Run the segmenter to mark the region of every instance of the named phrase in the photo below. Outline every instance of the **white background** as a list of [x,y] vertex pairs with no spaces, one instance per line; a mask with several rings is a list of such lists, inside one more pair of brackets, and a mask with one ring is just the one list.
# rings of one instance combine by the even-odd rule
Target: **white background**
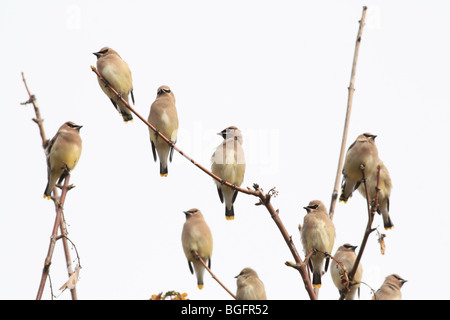
[[[369,7],[360,50],[347,148],[361,132],[376,133],[379,155],[390,171],[394,187],[391,196],[391,216],[396,228],[385,233],[380,215],[373,224],[386,235],[386,255],[380,254],[375,232],[371,235],[362,262],[364,270],[361,299],[372,298],[369,286],[376,290],[388,274],[397,273],[408,280],[402,291],[404,299],[448,299],[448,211],[450,90],[449,3],[445,1],[331,1],[151,1],[72,1],[4,1],[0,15],[0,101],[2,116],[0,131],[0,299],[35,299],[55,217],[53,202],[41,198],[48,179],[45,158],[31,105],[19,105],[28,99],[21,77],[23,71],[33,94],[38,98],[48,139],[52,137],[63,122],[70,120],[82,125],[83,153],[70,181],[77,186],[67,196],[65,212],[70,238],[77,246],[82,267],[77,288],[79,299],[147,299],[157,293],[172,290],[187,292],[190,299],[232,299],[207,273],[204,290],[197,289],[195,276],[190,274],[181,244],[181,231],[186,217],[181,211],[196,207],[202,210],[215,238],[211,269],[231,291],[237,290],[235,276],[246,266],[256,269],[265,284],[268,299],[309,299],[298,272],[283,263],[294,260],[269,214],[263,207],[253,206],[257,199],[240,193],[235,204],[236,220],[227,222],[212,179],[175,152],[167,178],[159,177],[159,164],[153,162],[147,127],[136,117],[134,122],[125,124],[101,89],[90,67],[97,62],[93,54],[105,45],[116,49],[132,70],[137,111],[146,118],[159,85],[169,85],[175,94],[180,124],[177,146],[208,168],[212,152],[223,139],[215,134],[231,124],[243,130],[247,167],[243,187],[258,183],[266,192],[274,186],[280,193],[272,202],[303,258],[298,228],[306,212],[303,208],[310,200],[320,199],[329,207],[338,162],[355,41],[363,4]],[[367,219],[366,204],[359,192],[346,204],[338,203],[334,219],[337,235],[333,252],[344,242],[360,245]],[[62,246],[58,241],[50,270],[55,293],[67,278]],[[339,298],[328,271],[323,278],[319,299]],[[48,281],[43,298],[50,299]],[[58,299],[71,299],[68,290]]]

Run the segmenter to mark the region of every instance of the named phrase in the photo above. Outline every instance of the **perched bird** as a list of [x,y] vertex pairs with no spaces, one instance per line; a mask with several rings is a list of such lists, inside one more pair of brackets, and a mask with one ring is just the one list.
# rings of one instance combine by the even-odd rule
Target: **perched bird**
[[[338,248],[338,249],[333,257],[342,264],[344,268],[343,268],[334,260],[331,261],[330,272],[332,279],[340,294],[342,293],[342,290],[347,283],[346,282],[345,272],[349,275],[353,268],[356,258],[355,250],[358,246],[353,246],[347,243]],[[360,262],[353,279],[353,283],[350,284],[350,288],[346,295],[346,300],[353,300],[357,291],[359,292],[360,283],[362,278],[362,267]]]
[[370,177],[376,170],[379,162],[378,151],[375,142],[376,135],[373,135],[369,133],[365,133],[358,136],[355,142],[351,144],[347,151],[343,167],[343,171],[342,190],[339,201],[347,202],[352,195],[352,194],[359,186],[363,178],[361,166],[364,166],[364,174],[366,178]]
[[[134,105],[133,86],[131,72],[127,63],[121,58],[117,52],[110,48],[104,47],[98,52],[93,53],[97,58],[97,69],[102,76],[120,95],[125,101],[129,102],[128,97],[131,93],[131,97]],[[121,115],[125,123],[133,120],[131,112],[128,108],[105,84],[99,77],[98,79],[99,85],[104,92],[110,99],[115,108]]]
[[401,300],[402,296],[401,293],[401,289],[403,285],[407,280],[402,279],[399,275],[395,274],[390,274],[392,275],[387,276],[384,282],[381,287],[377,290],[372,299],[373,300]]
[[[392,184],[391,179],[388,171],[384,163],[380,160],[379,164],[380,168],[380,174],[378,188],[378,203],[377,212],[382,215],[383,219],[384,228],[387,230],[393,228],[394,226],[389,214],[390,192],[391,194]],[[375,170],[372,174],[366,181],[368,191],[369,199],[373,204],[371,205],[375,205],[377,187],[378,171],[379,170]],[[366,191],[362,182],[358,188],[358,190],[366,199]]]
[[259,279],[258,274],[252,269],[247,267],[242,270],[235,278],[237,278],[237,288],[236,297],[240,300],[267,300],[265,289],[263,282]]
[[[213,154],[211,160],[212,163],[211,168],[212,173],[235,186],[241,186],[244,178],[245,168],[245,160],[243,148],[242,149],[243,139],[242,134],[240,130],[234,126],[230,126],[217,134],[222,136],[224,140],[217,148]],[[222,203],[225,201],[225,216],[227,220],[234,220],[234,212],[233,203],[234,203],[238,193],[235,189],[231,188],[216,180],[214,180],[218,191],[219,197]]]
[[325,205],[320,200],[312,200],[307,207],[304,207],[308,213],[305,215],[303,225],[301,229],[301,239],[305,255],[308,255],[311,251],[315,251],[308,260],[309,266],[313,274],[313,287],[320,288],[321,284],[321,279],[324,262],[326,258],[325,268],[325,272],[327,271],[330,257],[326,255],[330,254],[333,248],[335,236],[335,227],[327,212]]
[[194,208],[184,212],[186,216],[186,221],[184,224],[182,232],[182,244],[185,255],[188,261],[189,268],[192,275],[194,272],[192,265],[193,263],[197,280],[198,289],[203,289],[203,277],[205,269],[202,263],[197,258],[194,252],[197,251],[199,255],[205,263],[208,261],[208,267],[211,268],[211,260],[213,245],[213,241],[211,232],[200,210]]
[[44,198],[50,199],[52,191],[56,183],[61,183],[62,181],[71,170],[74,169],[80,157],[82,149],[82,141],[78,131],[83,127],[70,121],[68,121],[61,126],[54,137],[51,139],[46,148],[46,153],[48,173],[48,182],[44,192]]
[[[156,100],[151,105],[148,121],[151,124],[168,139],[175,143],[177,139],[178,125],[178,120],[177,111],[175,105],[175,98],[173,93],[168,86],[163,85],[158,88]],[[172,161],[173,153],[173,148],[167,143],[149,127],[150,139],[154,161],[157,161],[157,153],[160,161],[160,173],[161,177],[166,177],[168,174],[168,165],[167,160]]]

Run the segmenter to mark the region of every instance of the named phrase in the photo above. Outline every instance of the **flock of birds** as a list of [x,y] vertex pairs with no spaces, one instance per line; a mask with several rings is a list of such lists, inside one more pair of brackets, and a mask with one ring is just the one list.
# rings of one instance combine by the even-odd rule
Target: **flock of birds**
[[[348,148],[343,168],[342,192],[339,200],[346,203],[356,189],[371,201],[378,197],[377,212],[382,215],[385,229],[390,229],[394,226],[389,214],[389,201],[392,184],[388,170],[379,157],[375,141],[376,136],[365,132]],[[308,262],[312,275],[313,288],[320,288],[322,275],[328,268],[335,237],[335,227],[323,203],[318,200],[312,200],[305,208],[307,212],[301,230],[301,240],[305,254],[313,252]],[[152,152],[155,162],[159,159],[161,177],[168,176],[168,162],[172,162],[173,146],[177,141],[178,119],[174,94],[167,85],[158,87],[156,99],[151,105],[148,121],[153,127],[173,143],[168,143],[149,127]],[[48,175],[48,182],[43,196],[50,200],[53,189],[57,183],[61,183],[68,173],[75,168],[82,152],[82,142],[79,132],[82,126],[69,121],[61,126],[46,148]],[[102,76],[118,93],[119,97],[98,77],[99,85],[122,117],[124,122],[133,121],[132,113],[120,97],[128,103],[130,95],[134,105],[133,86],[131,72],[126,62],[111,48],[105,47],[93,54],[97,57],[97,69]],[[196,275],[198,288],[203,289],[204,266],[197,257],[196,252],[210,267],[213,245],[212,234],[200,210],[194,208],[184,212],[186,219],[182,232],[182,244],[191,273]],[[245,162],[242,132],[234,126],[230,126],[218,133],[224,140],[216,149],[211,158],[211,172],[217,176],[235,186],[241,186],[245,172]],[[264,284],[252,268],[244,268],[237,277],[236,297],[241,300],[267,300]],[[336,287],[341,292],[345,286],[344,274],[351,271],[356,259],[355,246],[344,244],[338,248],[333,257],[341,263],[331,262],[331,276]],[[396,274],[388,275],[383,284],[374,295],[373,299],[401,299],[401,287],[406,281]],[[220,200],[225,206],[225,216],[227,220],[234,220],[234,211],[233,204],[238,193],[236,189],[225,185],[220,181],[215,180]],[[345,299],[354,299],[362,278],[362,268],[360,263]],[[366,184],[361,183],[365,176]]]

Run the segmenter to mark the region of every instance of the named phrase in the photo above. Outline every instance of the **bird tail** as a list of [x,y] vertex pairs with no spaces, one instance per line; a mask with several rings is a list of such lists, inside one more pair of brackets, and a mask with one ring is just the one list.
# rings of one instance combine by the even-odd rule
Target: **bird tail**
[[166,163],[165,167],[162,163],[163,162],[160,162],[160,176],[163,177],[167,177],[168,175],[168,167]]
[[391,229],[395,226],[394,225],[389,215],[389,213],[385,213],[384,215],[383,213],[383,220],[384,228],[387,230]]
[[225,206],[225,214],[226,220],[231,221],[229,220],[234,220],[234,207],[232,204],[230,209],[229,210],[227,206]]
[[313,281],[312,281],[314,289],[315,288],[320,288],[321,286],[321,276],[320,272],[313,272]]
[[50,199],[51,197],[51,191],[53,190],[49,190],[49,185],[47,182],[47,185],[45,189],[43,197],[46,199]]
[[129,113],[121,112],[122,118],[123,116],[123,121],[126,123],[130,121],[133,121],[133,118],[131,113]]
[[394,226],[389,214],[389,199],[387,199],[387,201],[382,202],[378,209],[377,210],[378,213],[382,215],[383,219],[384,228],[387,230],[392,229]]

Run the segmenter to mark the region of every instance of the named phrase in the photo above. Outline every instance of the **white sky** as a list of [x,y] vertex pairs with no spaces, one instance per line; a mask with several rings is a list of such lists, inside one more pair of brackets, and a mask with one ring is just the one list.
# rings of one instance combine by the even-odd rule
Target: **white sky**
[[[303,208],[311,199],[320,199],[329,207],[338,160],[356,35],[363,4],[370,6],[359,57],[348,145],[363,131],[377,134],[378,153],[390,171],[394,186],[391,197],[391,216],[396,228],[385,232],[378,214],[373,225],[386,234],[387,253],[381,256],[375,234],[371,235],[362,262],[364,270],[363,281],[376,290],[388,274],[397,273],[408,280],[402,291],[404,299],[449,299],[448,280],[444,273],[448,262],[448,188],[450,155],[447,137],[450,117],[449,3],[445,1],[365,1],[183,1],[72,1],[4,1],[0,15],[0,41],[2,48],[0,63],[0,99],[3,120],[0,129],[0,299],[35,299],[54,221],[54,203],[42,198],[46,182],[46,164],[32,107],[19,105],[28,99],[20,74],[25,73],[31,92],[37,96],[48,138],[52,137],[63,122],[70,120],[82,125],[83,154],[70,179],[77,187],[68,193],[65,209],[70,238],[77,246],[82,266],[78,288],[79,299],[145,299],[162,291],[175,290],[188,293],[189,299],[232,299],[207,273],[203,291],[197,289],[195,276],[190,274],[181,244],[181,232],[185,218],[182,212],[196,206],[202,210],[214,236],[212,271],[234,293],[236,289],[235,277],[243,267],[253,267],[265,283],[268,299],[309,299],[298,272],[283,264],[294,259],[266,209],[255,206],[256,198],[240,194],[235,202],[235,222],[227,222],[212,179],[176,153],[167,178],[159,177],[159,164],[153,162],[147,127],[137,119],[126,126],[99,87],[90,67],[97,62],[93,53],[105,45],[116,49],[132,70],[137,111],[146,118],[159,85],[168,84],[176,96],[180,127],[177,146],[208,168],[210,156],[222,138],[214,134],[233,124],[243,131],[247,165],[244,187],[257,183],[266,191],[276,186],[280,196],[272,200],[303,258],[297,227],[306,213]],[[345,242],[360,245],[367,219],[366,206],[358,192],[347,204],[338,203],[334,219],[337,233],[334,249]],[[61,242],[57,243],[50,270],[55,291],[68,279]],[[339,298],[328,271],[323,278],[319,299]],[[370,288],[361,286],[361,299],[371,299]],[[43,298],[50,299],[48,281]],[[68,290],[58,299],[71,299]]]

